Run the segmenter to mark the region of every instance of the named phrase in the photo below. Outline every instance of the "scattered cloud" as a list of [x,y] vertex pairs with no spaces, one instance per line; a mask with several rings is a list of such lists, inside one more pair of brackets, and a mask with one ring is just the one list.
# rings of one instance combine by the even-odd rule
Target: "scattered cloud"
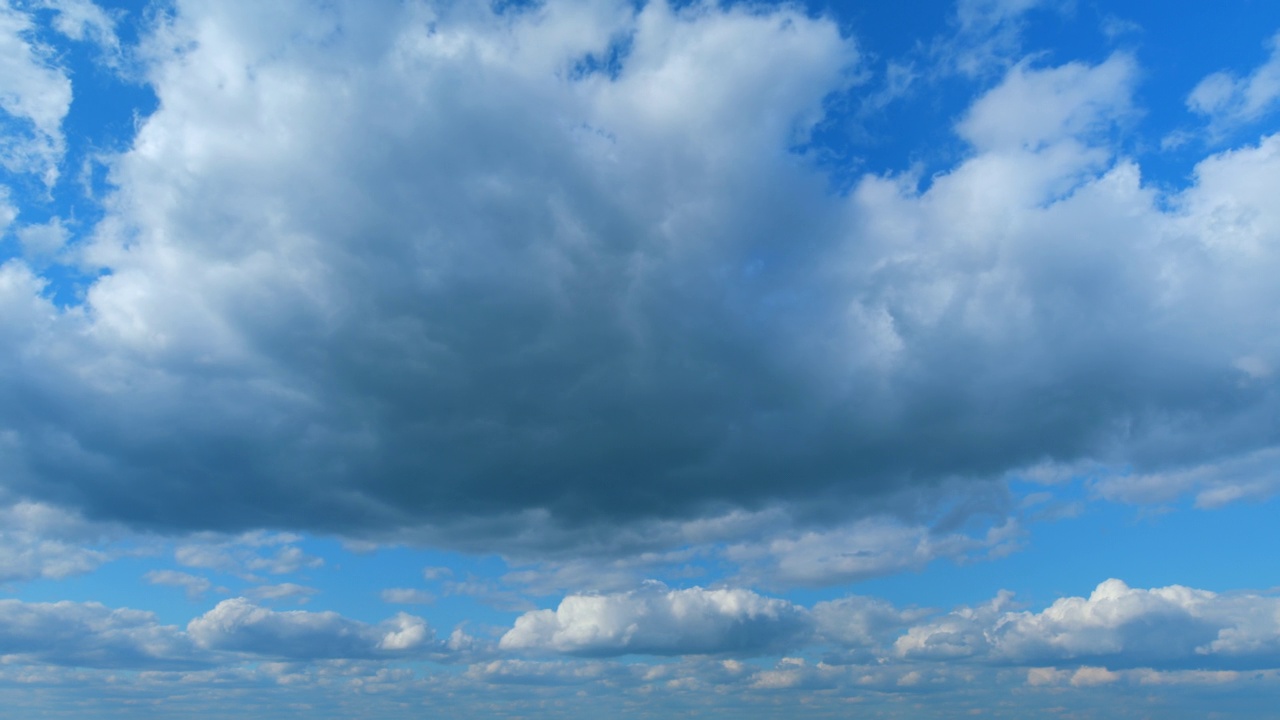
[[20,502],[0,507],[0,584],[42,578],[58,579],[90,572],[119,554],[122,550],[110,542],[126,534],[120,528],[88,521],[77,515],[45,503]]
[[[1279,598],[1268,595],[1225,595],[1179,586],[1148,589],[1132,588],[1118,579],[1103,581],[1089,597],[1062,597],[1040,613],[1010,610],[1011,596],[1003,595],[987,605],[959,609],[942,618],[913,627],[895,642],[896,653],[904,658],[937,659],[964,659],[1021,665],[1081,667],[1072,684],[1089,684],[1114,680],[1114,676],[1095,669],[1140,668],[1169,669],[1272,668],[1280,656]],[[1038,682],[1048,678],[1037,674]]]
[[97,603],[27,603],[17,600],[0,600],[0,646],[6,659],[12,662],[107,668],[178,668],[202,665],[208,661],[194,653],[191,644],[178,628],[158,624],[153,613],[127,609],[111,609]]
[[213,588],[213,583],[206,578],[174,570],[151,570],[144,575],[144,579],[150,584],[183,588],[189,599],[198,599]]
[[257,578],[256,572],[274,575],[287,575],[324,566],[324,559],[308,554],[295,544],[302,538],[294,534],[253,531],[236,537],[204,539],[197,537],[179,544],[174,551],[174,558],[180,565],[237,575],[243,578],[253,580]]
[[292,583],[281,583],[272,585],[265,585],[252,588],[247,593],[250,597],[260,600],[276,601],[287,600],[302,604],[307,603],[312,596],[321,592],[315,588]]
[[502,638],[499,647],[509,650],[542,650],[591,656],[611,656],[635,653],[661,655],[716,654],[720,653],[757,654],[789,646],[811,630],[806,612],[790,603],[741,589],[670,589],[656,582],[634,591],[605,595],[572,595],[563,599],[557,609],[526,612]]
[[390,588],[382,591],[380,597],[385,603],[420,605],[432,604],[436,599],[435,595],[421,589],[405,588]]
[[1232,127],[1256,121],[1274,109],[1280,97],[1280,33],[1269,40],[1271,55],[1265,63],[1256,68],[1244,78],[1225,71],[1216,72],[1207,76],[1197,84],[1185,101],[1189,109],[1208,118],[1213,131],[1219,133]]
[[69,110],[72,97],[71,82],[64,70],[57,65],[51,49],[33,40],[35,26],[32,16],[6,1],[0,7],[0,136],[0,165],[11,172],[36,174],[49,188],[56,182],[65,145],[62,123]]
[[261,607],[244,598],[233,598],[221,602],[211,610],[187,624],[187,633],[197,645],[203,648],[267,657],[309,660],[329,658],[360,658],[393,657],[436,648],[434,632],[422,619],[402,613],[376,627],[352,620],[333,612],[277,611]]

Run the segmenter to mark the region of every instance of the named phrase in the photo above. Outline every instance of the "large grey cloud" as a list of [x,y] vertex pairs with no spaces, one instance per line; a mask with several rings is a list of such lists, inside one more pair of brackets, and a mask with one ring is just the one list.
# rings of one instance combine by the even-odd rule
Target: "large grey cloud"
[[[1280,217],[1266,192],[1280,173],[1279,139],[1206,159],[1189,189],[1164,196],[1143,184],[1137,165],[1114,157],[1110,137],[1131,118],[1137,63],[1123,54],[1096,65],[1017,66],[958,123],[969,157],[937,178],[865,176],[844,199],[792,148],[821,117],[824,96],[850,88],[858,52],[833,23],[789,10],[561,2],[500,12],[466,3],[385,7],[297,2],[176,3],[139,50],[160,105],[112,168],[107,214],[79,255],[86,268],[102,271],[79,306],[61,310],[40,298],[41,279],[17,260],[0,269],[0,419],[4,482],[13,492],[149,528],[233,530],[267,526],[359,533],[412,529],[461,547],[597,546],[620,532],[781,503],[855,517],[887,496],[994,480],[1034,462],[1094,460],[1159,472],[1267,449],[1276,439],[1274,277]],[[567,529],[559,536],[529,531],[537,523]]]

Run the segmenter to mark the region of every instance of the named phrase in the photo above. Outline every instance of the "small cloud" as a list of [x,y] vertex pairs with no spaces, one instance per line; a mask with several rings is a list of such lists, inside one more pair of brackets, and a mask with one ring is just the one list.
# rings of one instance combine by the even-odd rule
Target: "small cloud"
[[1139,23],[1125,19],[1110,14],[1103,17],[1100,28],[1104,35],[1110,40],[1114,42],[1124,36],[1142,33],[1144,29]]
[[282,584],[259,586],[248,591],[249,596],[257,599],[274,601],[287,600],[292,600],[300,604],[305,603],[314,595],[318,594],[320,591],[314,588],[293,583],[280,583]]
[[1102,667],[1081,667],[1071,676],[1070,685],[1077,687],[1089,687],[1114,683],[1121,677],[1116,673]]
[[1225,71],[1215,72],[1203,78],[1186,98],[1186,105],[1191,111],[1209,118],[1211,134],[1219,135],[1226,129],[1258,120],[1273,111],[1280,102],[1280,32],[1270,39],[1271,55],[1266,61],[1244,77]]
[[144,578],[149,584],[183,588],[188,598],[193,600],[198,599],[213,588],[213,584],[206,578],[174,570],[154,570],[144,574]]
[[47,259],[51,258],[61,251],[66,245],[70,235],[68,230],[62,223],[61,218],[55,217],[46,223],[25,226],[19,229],[16,234],[23,248],[24,254],[30,259]]
[[381,598],[384,602],[394,604],[432,604],[436,599],[434,595],[424,590],[408,588],[391,588],[381,591]]
[[423,569],[422,573],[424,580],[430,582],[449,578],[453,576],[453,571],[449,567],[439,566],[430,566]]
[[272,575],[285,575],[322,567],[325,560],[308,554],[292,543],[301,540],[298,536],[286,533],[253,532],[229,539],[185,544],[176,548],[174,555],[176,561],[183,566],[211,570],[231,574],[254,581],[258,580],[254,573],[262,572]]

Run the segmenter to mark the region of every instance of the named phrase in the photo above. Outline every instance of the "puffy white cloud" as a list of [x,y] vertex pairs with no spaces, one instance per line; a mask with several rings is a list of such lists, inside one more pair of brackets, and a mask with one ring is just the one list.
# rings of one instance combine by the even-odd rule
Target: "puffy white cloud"
[[33,40],[35,28],[32,16],[5,0],[0,5],[0,109],[4,114],[0,119],[0,163],[10,171],[32,173],[40,176],[50,186],[57,180],[58,166],[65,144],[61,126],[71,104],[72,90],[69,78],[53,61],[50,49]]
[[[989,604],[975,608],[960,608],[946,616],[912,627],[894,643],[897,655],[909,659],[973,658],[980,661],[1039,666],[1082,666],[1071,682],[1078,685],[1113,681],[1115,676],[1088,666],[1105,668],[1212,669],[1227,667],[1270,668],[1280,661],[1280,597],[1251,594],[1222,595],[1181,586],[1147,589],[1132,588],[1118,579],[1103,581],[1089,597],[1062,597],[1041,612],[1008,610],[1011,597],[1005,594]],[[1033,682],[1050,682],[1054,678],[1040,673],[1028,678]]]
[[818,637],[823,641],[846,647],[872,648],[896,636],[912,622],[931,613],[921,609],[900,609],[881,599],[859,596],[851,596],[836,600],[817,603],[812,609]]
[[59,665],[113,668],[136,668],[191,667],[207,663],[178,628],[159,624],[153,613],[128,609],[111,609],[97,603],[31,603],[0,599],[0,652],[8,662],[43,663]]
[[275,533],[264,531],[254,531],[228,538],[193,537],[177,546],[174,551],[175,560],[181,565],[234,574],[253,580],[257,571],[275,575],[286,575],[324,566],[323,558],[309,555],[294,543],[301,540],[300,536],[288,533]]
[[392,657],[441,649],[434,639],[434,632],[422,619],[402,613],[379,625],[370,625],[346,618],[334,612],[276,611],[261,607],[244,598],[233,598],[221,602],[211,610],[187,624],[187,633],[200,647],[260,656],[309,660],[327,658],[363,658]]
[[9,227],[18,216],[18,209],[11,203],[10,191],[8,187],[0,186],[0,237],[3,237]]
[[992,601],[980,606],[959,608],[944,617],[911,627],[894,641],[894,650],[897,655],[906,659],[947,660],[968,658],[984,653],[989,646],[988,631],[999,619],[1012,600],[1012,594],[1002,590]]
[[56,217],[46,223],[22,226],[16,233],[26,255],[38,259],[46,259],[50,258],[63,249],[70,236],[69,230],[62,224],[61,219]]
[[807,531],[791,535],[781,534],[764,542],[735,544],[726,549],[725,557],[743,566],[742,574],[756,583],[817,586],[838,585],[874,577],[921,569],[938,558],[961,560],[1011,551],[1020,534],[1017,522],[1009,520],[978,537],[955,533],[942,533],[924,525],[908,525],[889,516],[875,516],[837,529]]
[[89,572],[113,558],[119,550],[109,542],[123,535],[119,528],[87,521],[83,518],[53,506],[41,503],[20,502],[7,506],[0,506],[0,583],[43,578],[61,578]]
[[1239,77],[1227,72],[1216,72],[1202,79],[1188,96],[1186,103],[1191,110],[1209,117],[1218,130],[1234,125],[1257,120],[1275,108],[1277,100],[1280,100],[1280,33],[1270,39],[1271,54],[1267,61],[1255,69],[1246,77]]
[[997,151],[1041,148],[1068,140],[1079,141],[1111,127],[1131,112],[1131,96],[1137,73],[1135,61],[1126,55],[1114,55],[1096,67],[1074,62],[1053,68],[1031,68],[1024,63],[1013,68],[999,85],[976,101],[958,126],[959,134],[981,151]]
[[502,650],[539,650],[598,656],[633,654],[676,655],[729,653],[756,654],[789,647],[806,640],[812,624],[804,610],[788,602],[741,589],[670,589],[657,582],[629,592],[603,595],[571,595],[564,598],[556,609],[526,612],[500,640]]
[[174,570],[154,570],[146,573],[144,579],[151,584],[183,588],[189,598],[196,599],[214,588],[212,582],[206,578]]
[[116,33],[115,20],[108,12],[91,0],[39,0],[40,5],[54,10],[56,14],[52,24],[56,29],[71,39],[79,41],[90,40],[96,43],[108,53],[109,58],[119,51],[120,43]]

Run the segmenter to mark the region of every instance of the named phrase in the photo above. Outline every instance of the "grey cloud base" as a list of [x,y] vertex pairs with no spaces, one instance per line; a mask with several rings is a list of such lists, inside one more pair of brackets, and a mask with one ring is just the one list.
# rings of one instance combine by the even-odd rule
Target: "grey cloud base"
[[[847,197],[834,197],[806,158],[788,151],[821,120],[824,97],[856,91],[857,46],[830,22],[793,11],[560,3],[530,10],[402,7],[389,15],[360,3],[177,3],[137,51],[160,102],[128,150],[112,160],[106,214],[75,261],[102,274],[85,289],[83,304],[59,309],[43,297],[44,280],[19,259],[1,267],[0,460],[9,493],[77,509],[89,518],[172,532],[278,527],[371,536],[404,533],[465,549],[598,546],[601,537],[773,507],[845,520],[957,486],[979,489],[1034,463],[1094,461],[1159,473],[1262,453],[1276,442],[1276,321],[1272,314],[1280,216],[1266,192],[1280,177],[1280,139],[1207,158],[1189,188],[1161,197],[1107,143],[1108,132],[1132,111],[1135,63],[1121,54],[1095,66],[1017,67],[957,125],[970,155],[920,190],[915,178],[865,176]],[[616,73],[589,64],[626,42]],[[678,544],[685,535],[658,533],[635,544]],[[1018,107],[1045,108],[1025,123]]]

